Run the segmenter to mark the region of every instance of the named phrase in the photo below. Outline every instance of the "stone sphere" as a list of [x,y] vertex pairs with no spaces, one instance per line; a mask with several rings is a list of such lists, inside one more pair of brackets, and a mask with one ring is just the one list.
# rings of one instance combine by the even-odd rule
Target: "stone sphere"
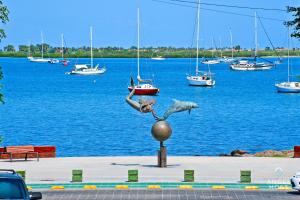
[[155,123],[152,127],[151,132],[153,137],[157,140],[161,142],[165,141],[166,140],[171,136],[172,132],[172,130],[169,124],[165,121],[159,121]]

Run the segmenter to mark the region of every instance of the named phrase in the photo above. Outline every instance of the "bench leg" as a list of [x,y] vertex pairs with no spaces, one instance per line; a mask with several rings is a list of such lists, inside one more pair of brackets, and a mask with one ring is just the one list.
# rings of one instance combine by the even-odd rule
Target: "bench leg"
[[37,160],[39,163],[39,152],[37,152]]
[[12,162],[12,153],[10,153],[10,162]]
[[28,153],[25,153],[25,161],[27,161],[28,155]]

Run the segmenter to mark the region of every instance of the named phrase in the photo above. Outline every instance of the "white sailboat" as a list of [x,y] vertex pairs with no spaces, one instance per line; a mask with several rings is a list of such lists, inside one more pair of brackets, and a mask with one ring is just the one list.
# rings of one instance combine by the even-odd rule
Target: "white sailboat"
[[44,58],[44,45],[43,47],[44,43],[43,32],[41,32],[41,47],[42,47],[41,51],[42,57],[40,58],[28,57],[29,61],[34,62],[38,62],[45,63],[51,61],[51,59],[48,59]]
[[[300,91],[300,82],[290,82],[290,58],[289,54],[290,44],[290,31],[289,31],[288,32],[288,55],[287,72],[287,80],[286,82],[282,82],[277,84],[275,84],[275,88],[276,87],[278,92],[285,93],[299,93]],[[288,31],[289,29],[288,27]]]
[[255,51],[254,62],[251,62],[247,60],[241,60],[237,62],[230,65],[230,66],[232,70],[245,71],[254,71],[263,70],[267,70],[271,69],[274,65],[273,63],[261,62],[257,62],[258,41],[257,32],[257,20],[256,11],[255,14]]
[[140,57],[139,53],[140,45],[140,22],[139,7],[137,10],[137,37],[138,35],[137,42],[137,76],[138,84],[136,85],[132,85],[128,86],[128,90],[131,92],[134,88],[135,90],[134,94],[137,95],[155,95],[159,92],[159,88],[155,87],[152,83],[153,82],[152,79],[148,79],[146,80],[141,78],[140,73]]
[[153,57],[150,59],[154,60],[158,60],[160,61],[163,60],[167,59],[161,56],[157,56],[159,57]]
[[31,54],[31,48],[30,50],[31,44],[31,42],[29,42],[28,47],[27,59],[30,60],[33,58]]
[[227,63],[231,63],[237,60],[233,58],[234,47],[233,46],[233,41],[232,32],[230,28],[229,30],[230,35],[231,47],[231,58],[229,57],[223,57],[221,60],[221,62]]
[[93,30],[91,26],[90,28],[90,56],[91,54],[90,64],[76,64],[71,72],[69,72],[69,74],[74,75],[97,75],[102,74],[106,72],[106,68],[104,67],[99,68],[99,64],[98,63],[95,67],[93,61],[93,40],[92,42],[93,36],[92,38],[93,34],[92,35]]
[[[214,80],[211,72],[210,71],[210,70],[207,72],[202,72],[198,70],[199,60],[199,28],[200,24],[199,20],[200,16],[200,0],[198,0],[197,15],[197,49],[196,66],[195,75],[189,75],[186,77],[188,81],[189,85],[194,86],[211,86],[215,85],[215,80]],[[208,64],[208,68],[210,69],[209,66]]]
[[212,56],[211,54],[211,59],[206,59],[201,62],[204,64],[219,64],[220,62],[220,60],[219,59],[215,59],[214,56],[214,51],[216,50],[215,47],[214,39],[212,37],[212,48],[211,52]]

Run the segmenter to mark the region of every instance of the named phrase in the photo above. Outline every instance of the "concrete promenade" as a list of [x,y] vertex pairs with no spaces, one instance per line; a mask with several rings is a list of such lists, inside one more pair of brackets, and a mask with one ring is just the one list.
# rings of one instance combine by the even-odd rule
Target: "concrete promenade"
[[186,168],[195,170],[195,182],[215,183],[237,183],[240,178],[240,170],[252,170],[252,183],[289,183],[289,179],[298,171],[300,171],[300,159],[292,158],[269,158],[247,157],[214,157],[180,156],[168,156],[168,168],[160,168],[156,167],[157,161],[156,157],[139,156],[137,157],[132,156],[128,157],[75,157],[53,158],[42,158],[38,163],[35,158],[28,161],[20,160],[16,160],[12,162],[8,160],[0,160],[0,168],[7,169],[26,170],[26,183],[70,183],[71,177],[72,169],[83,169],[83,182],[123,182],[127,181],[127,169],[139,169],[139,182],[179,182],[183,181],[183,172]]

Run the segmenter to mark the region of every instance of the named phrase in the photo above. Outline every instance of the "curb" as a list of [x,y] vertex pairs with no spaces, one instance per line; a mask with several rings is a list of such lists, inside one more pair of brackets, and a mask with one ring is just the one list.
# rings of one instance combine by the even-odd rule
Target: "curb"
[[217,189],[233,189],[254,190],[262,189],[269,190],[292,190],[290,184],[251,184],[229,183],[202,183],[194,182],[186,184],[181,182],[129,182],[125,184],[122,182],[107,182],[103,183],[69,183],[43,184],[27,184],[28,190],[41,189],[52,190],[75,189],[93,190],[98,189]]

